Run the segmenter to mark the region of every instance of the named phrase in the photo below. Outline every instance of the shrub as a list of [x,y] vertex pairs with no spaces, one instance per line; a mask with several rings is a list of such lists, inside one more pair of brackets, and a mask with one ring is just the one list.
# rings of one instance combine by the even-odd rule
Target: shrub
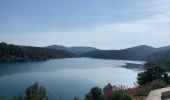
[[152,88],[152,90],[163,88],[167,86],[166,82],[162,80],[158,79],[156,80],[151,81],[153,82],[147,83],[148,86]]
[[146,71],[139,73],[137,79],[137,83],[140,85],[145,85],[147,83],[157,79],[163,80],[167,83],[169,83],[169,79],[170,80],[168,75],[165,70],[161,67],[160,66],[157,66],[153,67],[146,69]]
[[74,100],[78,100],[80,99],[76,96],[75,98],[74,96]]
[[46,93],[46,89],[44,87],[40,86],[39,85],[37,82],[36,83],[26,89],[25,93],[26,95],[25,99],[28,100],[48,100],[47,94]]
[[136,96],[147,96],[150,92],[151,91],[157,89],[166,87],[167,85],[165,81],[158,79],[156,80],[154,80],[151,82],[146,83],[146,85],[140,86],[139,86],[132,88],[128,89],[128,91],[131,95]]
[[5,99],[1,96],[0,95],[0,100],[4,100]]
[[15,96],[14,95],[13,100],[24,100],[22,96]]
[[102,90],[98,87],[93,87],[88,94],[87,93],[84,99],[85,100],[104,100],[104,95],[103,97]]
[[111,97],[112,98],[107,100],[132,100],[132,96],[125,90],[121,90],[123,89],[119,90],[118,90],[113,93]]

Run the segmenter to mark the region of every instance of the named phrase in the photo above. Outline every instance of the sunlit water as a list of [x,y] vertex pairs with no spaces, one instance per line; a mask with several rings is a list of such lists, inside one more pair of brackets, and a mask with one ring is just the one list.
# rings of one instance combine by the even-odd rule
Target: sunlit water
[[[139,71],[136,69],[141,69],[141,66],[137,64],[141,64],[145,63],[141,61],[137,61],[115,60],[103,60],[99,59],[81,58],[71,58],[69,59],[60,59],[50,60],[42,62],[35,62],[29,63],[31,62],[19,63],[0,63],[0,95],[5,96],[8,100],[12,98],[12,96],[23,95],[24,95],[24,91],[26,87],[36,82],[46,87],[49,96],[56,100],[56,99],[60,97],[64,100],[73,100],[74,96],[78,96],[81,100],[87,92],[89,92],[90,88],[94,86],[98,86],[103,87],[108,83],[110,83],[114,85],[124,85],[129,87],[133,87],[135,82],[136,82],[136,78]],[[127,63],[134,64],[135,64],[136,67],[133,66],[132,68],[128,69],[130,67],[122,67],[127,65]]]

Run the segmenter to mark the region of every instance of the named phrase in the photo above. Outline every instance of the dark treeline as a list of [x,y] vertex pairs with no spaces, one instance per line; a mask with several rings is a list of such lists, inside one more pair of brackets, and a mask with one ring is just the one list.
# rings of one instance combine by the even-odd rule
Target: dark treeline
[[164,66],[166,70],[167,69],[169,72],[170,68],[170,50],[165,50],[167,51],[162,51],[155,53],[151,54],[153,55],[148,56],[146,60],[147,62],[145,65],[146,68],[151,67],[157,65]]
[[58,50],[45,48],[37,47],[22,46],[12,45],[13,44],[0,43],[0,61],[38,61],[50,59],[62,58],[66,58],[75,57],[75,55],[74,54],[69,52],[65,50]]
[[104,59],[114,59],[129,60],[144,60],[144,58],[153,53],[157,51],[156,50],[155,48],[143,45],[142,46],[138,46],[130,48],[118,50],[97,50],[85,53],[80,56],[87,57],[95,58]]

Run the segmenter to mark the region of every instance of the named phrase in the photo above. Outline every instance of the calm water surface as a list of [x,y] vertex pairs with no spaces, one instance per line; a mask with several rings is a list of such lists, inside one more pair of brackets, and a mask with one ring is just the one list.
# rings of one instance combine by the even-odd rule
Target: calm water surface
[[[46,87],[49,96],[56,100],[56,98],[62,97],[62,100],[73,100],[74,96],[78,96],[82,99],[87,92],[89,92],[90,88],[93,86],[98,86],[103,87],[108,83],[110,83],[116,85],[124,85],[129,87],[133,87],[135,82],[136,82],[136,78],[139,71],[138,69],[141,69],[141,65],[137,65],[139,64],[143,64],[145,62],[140,61],[136,61],[116,60],[103,60],[99,59],[81,58],[71,58],[67,59],[60,59],[50,60],[42,62],[12,63],[0,63],[0,95],[5,96],[7,100],[11,99],[12,96],[17,95],[24,95],[24,91],[26,87],[36,82],[37,82]],[[132,63],[133,65],[134,63],[137,68],[133,67],[131,69],[131,65]],[[127,63],[130,64],[130,66],[126,67]]]

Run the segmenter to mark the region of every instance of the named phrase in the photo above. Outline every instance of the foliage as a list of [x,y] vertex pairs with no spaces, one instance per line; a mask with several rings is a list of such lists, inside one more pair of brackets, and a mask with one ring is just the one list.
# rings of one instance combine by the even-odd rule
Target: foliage
[[143,45],[142,46],[138,46],[130,48],[119,50],[97,50],[85,53],[80,56],[87,57],[95,58],[110,59],[119,59],[123,60],[121,59],[126,60],[141,60],[153,53],[155,50],[155,48]]
[[113,93],[115,88],[116,88],[116,86],[112,86],[110,83],[104,87],[103,90],[104,96],[106,99],[110,99],[110,97],[111,97]]
[[59,58],[74,57],[75,55],[65,50],[58,50],[45,48],[37,47],[20,46],[9,44],[4,43],[0,43],[0,61],[36,61],[43,60],[52,59]]
[[74,97],[74,100],[79,100],[79,98],[78,97]]
[[113,86],[110,84],[106,85],[103,89],[103,91],[105,100],[132,100],[132,97],[128,92],[125,87],[121,86],[117,87],[118,86]]
[[14,95],[13,100],[24,100],[22,96],[15,96]]
[[165,82],[161,80],[157,79],[158,80],[154,80],[151,82],[146,84],[146,85],[134,87],[135,88],[130,88],[127,90],[131,95],[136,96],[147,96],[150,92],[151,91],[156,89],[163,88],[167,86],[166,82]]
[[5,99],[1,96],[0,95],[0,100],[4,100]]
[[146,69],[146,71],[139,73],[137,79],[137,83],[140,85],[145,85],[147,83],[157,79],[163,80],[167,83],[169,83],[169,79],[168,75],[165,70],[164,68],[163,70],[163,68],[159,66],[154,66],[156,67],[153,67]]
[[156,80],[151,81],[153,82],[147,83],[148,88],[149,87],[151,87],[152,90],[163,88],[167,86],[167,83],[165,81],[158,79]]
[[132,96],[130,95],[129,94],[126,90],[121,89],[116,91],[112,94],[111,99],[107,99],[110,100],[132,100]]
[[152,54],[146,58],[147,63],[145,65],[146,68],[157,65],[163,66],[168,70],[170,70],[169,65],[170,67],[170,50],[169,49],[167,50],[162,50],[158,52]]
[[87,93],[84,99],[85,100],[104,100],[103,93],[102,95],[102,90],[98,87],[93,87],[88,94]]
[[34,85],[28,87],[25,92],[26,96],[25,99],[28,100],[48,100],[47,94],[46,93],[46,89],[43,87],[38,85],[40,84],[37,83],[33,84]]

